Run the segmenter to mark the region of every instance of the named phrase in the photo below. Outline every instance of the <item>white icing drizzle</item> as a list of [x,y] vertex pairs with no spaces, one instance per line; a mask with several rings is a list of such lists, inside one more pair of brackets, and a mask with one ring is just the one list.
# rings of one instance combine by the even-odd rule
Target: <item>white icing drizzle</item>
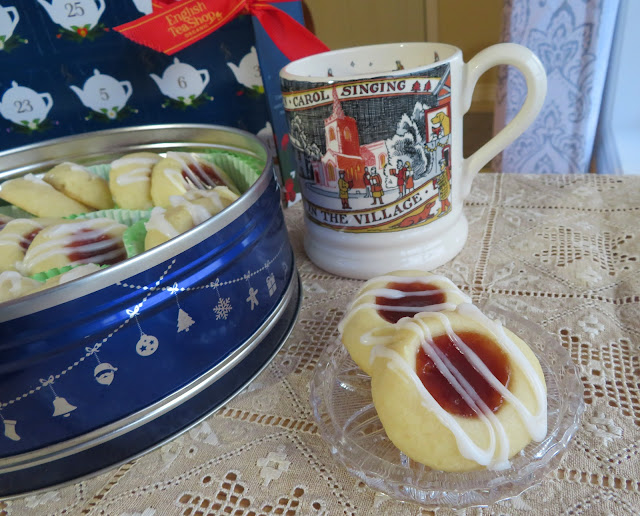
[[373,360],[379,356],[387,358],[391,370],[400,371],[413,382],[420,395],[422,405],[434,414],[455,437],[460,453],[466,458],[491,469],[503,469],[508,467],[509,442],[503,425],[481,398],[464,376],[435,345],[425,319],[437,318],[444,327],[448,336],[473,367],[515,410],[533,440],[539,442],[545,438],[547,431],[547,411],[545,386],[535,370],[515,343],[507,335],[501,325],[484,316],[477,307],[470,304],[462,304],[455,309],[459,314],[472,319],[488,330],[503,351],[509,356],[511,364],[520,369],[534,394],[537,410],[533,413],[497,379],[484,363],[454,332],[446,313],[422,313],[413,318],[403,318],[397,324],[399,328],[412,331],[417,335],[426,354],[460,397],[470,406],[488,430],[490,443],[483,449],[477,446],[452,415],[442,408],[424,386],[416,373],[400,355],[386,347],[394,340],[393,336],[378,337],[364,336],[362,341],[374,345],[371,355]]
[[133,166],[133,168],[124,172],[117,176],[116,181],[118,185],[123,186],[138,182],[150,182],[150,177],[151,169],[158,159],[149,157],[126,157],[115,160],[111,164],[111,170],[123,167],[128,167]]
[[45,182],[42,178],[30,173],[25,175],[21,178],[34,183],[42,185],[52,189],[54,188],[49,184]]
[[[123,246],[110,249],[116,243],[121,241],[120,237],[110,236],[109,231],[118,228],[123,228],[127,226],[106,218],[83,220],[79,219],[73,222],[49,227],[44,230],[48,239],[37,246],[31,246],[25,256],[24,265],[25,270],[35,270],[38,264],[52,257],[60,255],[68,255],[72,253],[88,253],[89,257],[77,260],[70,261],[70,265],[75,265],[89,263],[104,263],[111,260],[126,256]],[[81,240],[92,240],[106,235],[110,237],[100,241],[72,247],[67,247],[79,239],[76,233],[82,231]]]
[[[25,244],[29,244],[31,242],[25,238],[35,229],[43,228],[44,226],[36,220],[30,219],[16,219],[12,222],[16,223],[19,222],[20,226],[20,232],[14,229],[17,224],[7,223],[0,233],[0,246],[9,245],[13,246]],[[31,226],[25,229],[24,225]]]
[[178,169],[169,167],[165,167],[163,171],[165,176],[172,184],[176,188],[180,191],[182,191],[191,187],[190,183],[184,180],[181,169]]
[[59,165],[60,166],[64,165],[68,166],[71,171],[80,172],[85,172],[93,176],[97,175],[92,172],[92,171],[85,167],[75,163],[71,162],[64,162]]
[[203,206],[189,202],[188,200],[183,197],[179,196],[171,196],[169,200],[172,206],[181,206],[185,208],[189,213],[192,219],[194,225],[198,225],[207,220],[212,216],[210,212]]
[[[203,167],[200,161],[192,155],[188,153],[167,152],[167,157],[175,160],[181,164],[183,172],[187,175],[190,181],[199,189],[213,188],[218,185],[209,175]],[[211,167],[222,181],[222,177],[217,170],[212,164],[208,163],[206,166]],[[196,169],[197,173],[192,169],[192,167]]]
[[29,287],[35,287],[41,284],[35,280],[23,276],[19,273],[15,271],[5,271],[0,274],[0,288],[4,289],[6,284],[8,287],[8,291],[12,296],[16,296],[22,294],[23,290],[29,289]]
[[177,237],[179,233],[169,222],[165,217],[166,209],[160,207],[156,207],[152,209],[150,220],[144,224],[147,231],[155,230],[169,238]]
[[221,211],[226,207],[223,203],[217,190],[223,188],[227,189],[227,187],[217,187],[212,190],[192,190],[185,193],[184,198],[190,201],[194,201],[200,198],[205,198],[209,199],[214,206],[217,212]]
[[[341,335],[348,321],[359,311],[368,308],[379,310],[415,313],[434,312],[445,310],[454,310],[460,302],[470,303],[471,299],[458,288],[452,281],[445,277],[437,275],[419,276],[394,276],[388,275],[378,277],[368,281],[363,285],[363,289],[374,283],[401,283],[408,284],[416,282],[438,284],[439,288],[432,290],[412,292],[408,292],[382,287],[361,292],[348,307],[347,314],[338,325],[338,329]],[[396,299],[421,295],[439,295],[444,293],[447,299],[445,303],[423,306],[394,306],[380,305],[374,302],[359,302],[367,296],[378,297]],[[456,294],[462,301],[453,300],[449,294]]]

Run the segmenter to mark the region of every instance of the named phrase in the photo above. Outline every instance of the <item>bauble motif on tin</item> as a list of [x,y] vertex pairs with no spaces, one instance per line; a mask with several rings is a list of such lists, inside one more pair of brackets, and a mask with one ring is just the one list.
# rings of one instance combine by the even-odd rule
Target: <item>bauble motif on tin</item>
[[144,357],[152,355],[158,348],[159,343],[158,339],[154,336],[142,334],[140,338],[136,344],[136,351],[139,355]]

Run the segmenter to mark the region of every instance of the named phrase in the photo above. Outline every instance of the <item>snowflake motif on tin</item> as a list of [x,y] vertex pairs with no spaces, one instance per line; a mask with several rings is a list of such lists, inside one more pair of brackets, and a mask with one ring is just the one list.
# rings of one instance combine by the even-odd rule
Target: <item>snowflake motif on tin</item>
[[231,306],[230,298],[219,298],[218,304],[212,309],[216,314],[216,320],[223,319],[227,319],[232,309],[232,304]]
[[266,281],[267,286],[268,290],[270,296],[274,296],[273,295],[277,289],[275,278],[274,274],[272,273],[267,276]]
[[286,460],[286,454],[283,446],[280,446],[277,452],[269,452],[266,458],[257,459],[257,466],[260,467],[260,475],[264,480],[263,486],[268,486],[272,480],[276,480],[280,478],[284,472],[288,471],[291,463],[290,461]]
[[596,413],[589,421],[584,424],[585,429],[598,438],[602,439],[603,444],[606,446],[615,439],[622,437],[623,433],[622,428],[615,425],[612,419],[607,417],[602,413]]

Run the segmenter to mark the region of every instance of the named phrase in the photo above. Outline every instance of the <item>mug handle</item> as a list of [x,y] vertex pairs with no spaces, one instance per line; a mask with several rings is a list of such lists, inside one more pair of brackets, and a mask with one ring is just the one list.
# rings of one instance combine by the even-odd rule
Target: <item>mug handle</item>
[[491,139],[472,155],[463,160],[463,198],[467,197],[470,191],[472,180],[481,168],[524,132],[541,110],[547,92],[547,80],[544,68],[537,56],[526,47],[512,43],[502,43],[491,46],[480,52],[464,65],[463,84],[462,111],[463,115],[470,109],[474,88],[480,76],[492,67],[505,64],[514,66],[521,71],[525,78],[527,87],[527,96],[523,105],[515,117]]

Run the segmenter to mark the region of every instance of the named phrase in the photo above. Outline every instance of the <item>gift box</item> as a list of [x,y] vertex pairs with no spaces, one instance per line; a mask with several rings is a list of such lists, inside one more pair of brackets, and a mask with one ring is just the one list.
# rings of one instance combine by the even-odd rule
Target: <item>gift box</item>
[[[240,128],[258,135],[274,152],[285,136],[287,129],[279,88],[278,71],[288,60],[254,16],[249,15],[251,2],[192,0],[171,4],[180,8],[167,15],[166,36],[180,38],[195,26],[217,26],[214,32],[190,42],[178,51],[161,52],[130,40],[113,28],[145,20],[168,6],[142,0],[3,0],[0,9],[0,151],[49,139],[86,132],[147,124],[192,123],[216,124]],[[300,1],[277,2],[278,8],[300,23],[303,19]],[[283,164],[284,181],[288,180],[294,159],[280,145],[276,162]],[[241,5],[247,14],[224,12]]]

